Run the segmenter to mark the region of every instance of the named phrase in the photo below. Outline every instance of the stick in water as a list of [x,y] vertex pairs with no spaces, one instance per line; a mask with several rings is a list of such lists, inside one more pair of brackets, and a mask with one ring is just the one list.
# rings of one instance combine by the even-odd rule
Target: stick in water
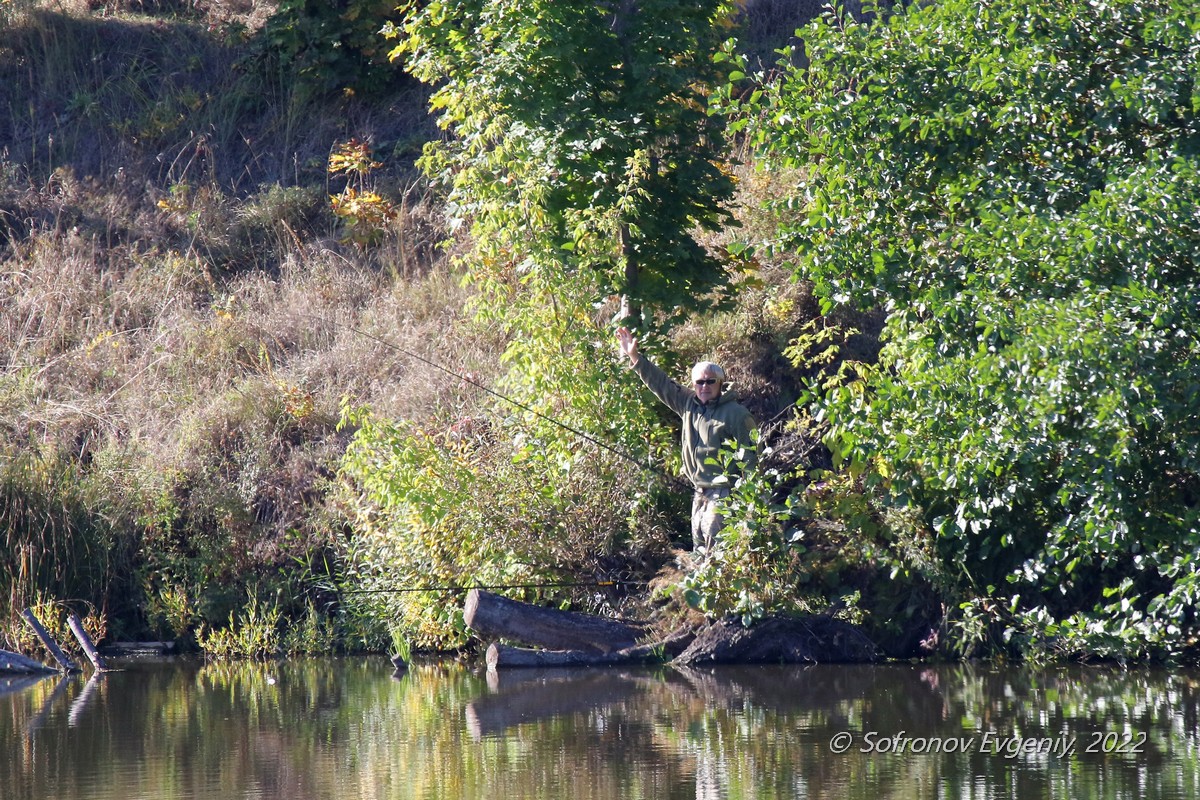
[[54,658],[62,667],[65,672],[80,672],[79,667],[66,655],[37,618],[31,608],[26,608],[21,614],[30,625]]
[[91,639],[78,616],[74,613],[70,613],[68,617],[68,624],[85,653],[97,671],[102,672],[106,671],[107,667],[103,659],[99,654]]

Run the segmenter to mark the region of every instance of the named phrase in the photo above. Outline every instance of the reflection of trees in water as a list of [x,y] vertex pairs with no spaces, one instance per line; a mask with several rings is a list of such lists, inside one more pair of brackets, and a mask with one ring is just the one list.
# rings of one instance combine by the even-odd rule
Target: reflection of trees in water
[[[895,693],[897,674],[859,669],[747,667],[712,670],[673,670],[659,674],[610,671],[568,671],[560,675],[503,673],[492,694],[474,700],[468,709],[468,725],[478,738],[515,736],[543,743],[553,742],[560,769],[568,756],[574,770],[585,769],[590,781],[608,772],[612,790],[621,790],[621,796],[742,797],[844,796],[847,762],[830,755],[826,730],[844,729],[870,709],[898,703],[897,713],[923,713],[930,707],[931,690],[914,676],[909,687]],[[629,783],[650,775],[656,783],[654,793],[640,792]],[[595,793],[575,784],[573,796],[608,796],[598,787]],[[500,796],[516,787],[488,786]],[[618,774],[622,764],[632,768],[628,777]]]
[[[1192,797],[1200,783],[1191,753],[1197,751],[1196,682],[1190,675],[1074,667],[1022,669],[971,666],[885,666],[796,668],[728,668],[717,671],[680,671],[653,678],[628,679],[620,690],[620,708],[605,710],[605,722],[619,716],[626,732],[621,742],[635,760],[643,753],[655,753],[678,795],[679,780],[692,782],[696,796],[817,797],[906,797],[922,795],[938,785],[951,795],[973,796],[1006,787],[1023,797],[1077,793],[1135,797],[1143,786]],[[576,709],[600,685],[591,679],[573,684],[565,678],[540,707],[541,715],[576,714],[569,735],[557,744],[587,749],[596,743],[585,731],[592,721]],[[882,736],[955,738],[973,742],[973,750],[951,754],[861,752],[868,730]],[[1056,740],[1076,736],[1072,760],[1045,753],[1009,758],[1002,752],[981,752],[982,735],[989,730],[995,736]],[[1144,731],[1149,735],[1143,753],[1129,756],[1081,753],[1097,732]],[[829,739],[840,730],[853,732],[855,745],[848,754],[831,753]],[[513,692],[524,700],[507,707],[528,715],[535,693],[528,688]],[[502,709],[501,694],[488,700],[489,707]],[[1167,757],[1177,766],[1171,771],[1161,769]],[[553,697],[569,698],[568,705],[557,705]],[[517,728],[526,723],[517,715],[511,722]]]
[[[600,670],[526,671],[485,675],[457,665],[417,665],[393,681],[387,661],[351,660],[179,667],[109,674],[89,684],[79,678],[45,682],[0,698],[0,740],[15,743],[0,755],[0,783],[14,800],[130,797],[391,798],[415,797],[514,798],[541,796],[582,798],[837,797],[908,797],[930,794],[935,786],[948,796],[1198,795],[1197,675],[1074,667],[1033,670],[969,666],[874,666],[766,667],[647,671]],[[1006,758],[998,754],[902,755],[857,752],[867,730],[884,735],[977,737],[983,731],[1034,737],[1076,736],[1077,752],[1072,762],[1053,757]],[[1128,757],[1080,753],[1092,732],[1146,731],[1145,753]],[[852,731],[856,745],[844,755],[830,752],[829,739],[838,731]]]
[[[952,691],[947,692],[949,718],[961,717],[965,728],[1031,738],[1074,737],[1077,788],[1107,786],[1130,792],[1127,796],[1197,796],[1200,774],[1194,755],[1200,747],[1200,733],[1197,729],[1198,680],[1196,674],[1073,665],[1043,669],[1013,669],[954,667],[941,672],[951,679]],[[995,754],[973,753],[966,764],[972,775],[992,775],[1033,794],[1048,787],[1062,790],[1072,778],[1068,773],[1069,763],[1055,756],[1033,755],[1014,759]],[[1124,734],[1146,738],[1138,753],[1104,752],[1103,737],[1111,735],[1108,746],[1121,743]],[[1059,780],[1048,784],[1045,777],[1048,772]],[[1163,770],[1168,761],[1176,767],[1172,771]],[[1043,770],[1024,768],[1045,765]]]

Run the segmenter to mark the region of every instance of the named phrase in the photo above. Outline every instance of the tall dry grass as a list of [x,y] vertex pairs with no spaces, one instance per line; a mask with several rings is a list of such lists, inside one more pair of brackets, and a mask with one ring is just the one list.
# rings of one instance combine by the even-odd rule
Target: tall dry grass
[[[304,614],[319,597],[342,526],[327,490],[350,431],[337,429],[341,404],[369,404],[393,416],[425,418],[479,401],[473,386],[421,364],[386,342],[463,372],[488,373],[500,343],[465,319],[466,292],[440,262],[438,211],[411,172],[412,143],[427,135],[423,99],[408,88],[371,103],[299,92],[280,75],[246,60],[245,21],[262,16],[264,3],[9,3],[0,6],[0,416],[0,643],[21,644],[15,613],[48,597],[98,610],[114,636],[185,636],[201,622],[220,624],[251,594],[266,593]],[[401,213],[370,252],[341,244],[324,166],[335,143],[352,135],[382,146],[390,167],[377,176],[379,188],[395,198]]]
[[[413,279],[397,278],[322,246],[304,247],[279,256],[279,268],[220,275],[199,255],[137,248],[106,250],[70,231],[40,230],[13,245],[0,263],[0,450],[6,457],[0,466],[13,489],[7,504],[10,555],[30,546],[45,555],[57,552],[56,538],[71,539],[87,528],[85,549],[118,538],[148,582],[184,582],[191,594],[204,593],[204,584],[249,578],[331,546],[337,526],[322,510],[324,490],[346,440],[337,423],[341,402],[368,403],[393,416],[429,417],[440,409],[474,401],[474,390],[446,373],[431,369],[387,344],[422,355],[458,372],[487,370],[497,344],[486,332],[473,332],[463,316],[465,292],[451,276],[434,268]],[[64,494],[44,500],[62,513],[31,510],[32,496],[54,495],[52,485],[34,493],[29,464],[61,477]],[[60,572],[93,559],[48,557]],[[34,582],[22,585],[9,606],[29,601]],[[73,581],[60,574],[58,587],[66,591]]]

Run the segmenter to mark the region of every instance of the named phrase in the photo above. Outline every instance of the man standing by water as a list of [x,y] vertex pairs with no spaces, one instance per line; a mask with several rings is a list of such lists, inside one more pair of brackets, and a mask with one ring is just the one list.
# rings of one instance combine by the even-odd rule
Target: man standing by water
[[757,458],[752,433],[755,423],[749,411],[739,403],[734,392],[724,390],[727,375],[719,365],[706,361],[697,363],[691,370],[692,390],[686,389],[672,380],[647,358],[639,354],[636,339],[626,327],[620,327],[617,332],[620,349],[629,359],[634,371],[659,399],[682,419],[682,458],[684,474],[694,486],[691,525],[694,551],[710,552],[724,521],[716,509],[719,501],[730,494],[730,478],[723,473],[718,454],[722,448],[744,448],[746,468],[752,467]]

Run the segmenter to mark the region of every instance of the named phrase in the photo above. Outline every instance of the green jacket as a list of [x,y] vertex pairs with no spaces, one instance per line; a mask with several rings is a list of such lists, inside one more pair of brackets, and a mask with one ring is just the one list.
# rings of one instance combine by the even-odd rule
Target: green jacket
[[701,404],[693,392],[680,386],[642,354],[632,369],[660,400],[682,418],[682,450],[683,474],[698,488],[708,488],[726,483],[719,463],[705,463],[709,459],[716,459],[722,446],[732,449],[739,447],[747,448],[746,459],[747,469],[756,462],[756,454],[751,434],[756,424],[749,411],[739,403],[735,392],[724,390],[714,403]]

